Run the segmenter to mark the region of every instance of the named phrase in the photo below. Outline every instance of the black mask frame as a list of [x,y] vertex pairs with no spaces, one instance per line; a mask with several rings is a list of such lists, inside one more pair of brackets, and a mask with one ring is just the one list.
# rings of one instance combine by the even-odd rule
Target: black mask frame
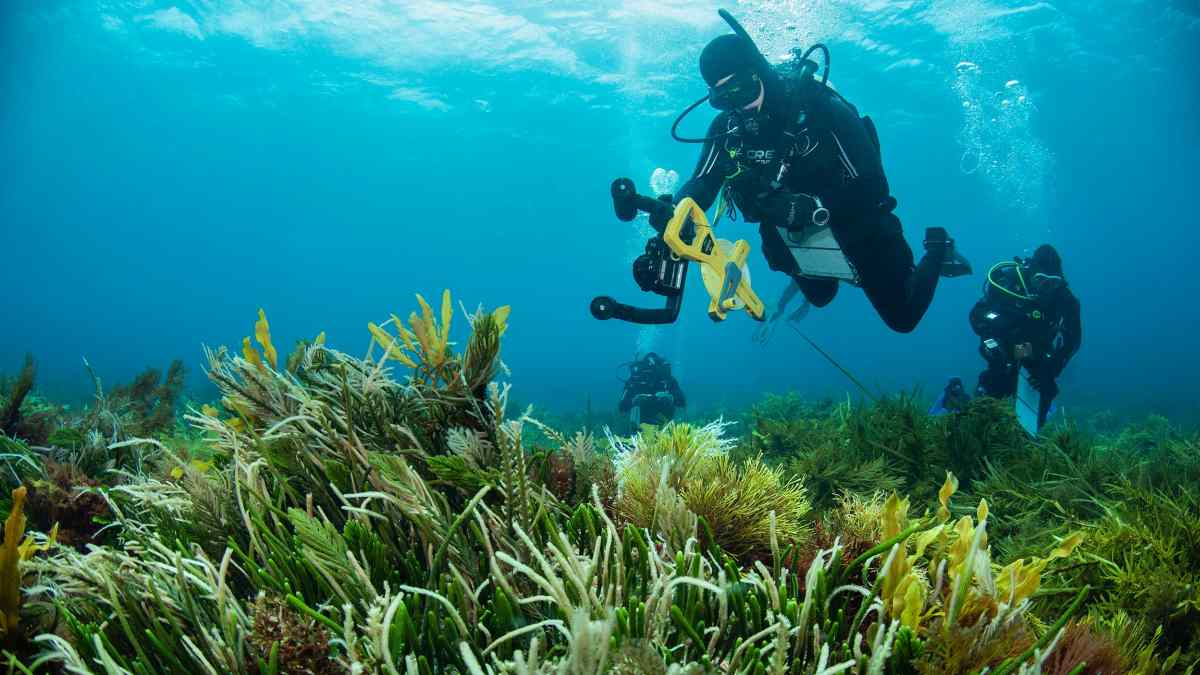
[[762,80],[757,74],[751,71],[740,71],[730,75],[724,82],[709,88],[708,100],[712,107],[721,111],[730,111],[742,109],[754,102],[762,92]]

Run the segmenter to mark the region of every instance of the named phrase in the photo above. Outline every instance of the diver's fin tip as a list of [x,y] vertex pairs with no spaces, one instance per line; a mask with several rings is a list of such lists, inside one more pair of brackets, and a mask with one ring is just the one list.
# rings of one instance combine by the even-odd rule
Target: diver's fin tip
[[940,271],[941,276],[949,278],[972,275],[973,269],[970,263],[956,248],[955,241],[943,227],[931,227],[926,230],[924,243],[926,251],[931,253],[939,249],[944,257]]
[[973,274],[973,270],[969,263],[964,259],[957,259],[955,260],[948,260],[943,263],[941,268],[940,275],[947,278],[953,278],[963,276],[969,276]]

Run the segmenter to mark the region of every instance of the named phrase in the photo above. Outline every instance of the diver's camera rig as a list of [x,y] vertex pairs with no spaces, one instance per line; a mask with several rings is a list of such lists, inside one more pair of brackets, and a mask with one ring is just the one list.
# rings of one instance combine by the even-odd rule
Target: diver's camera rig
[[609,296],[598,296],[590,304],[591,314],[599,320],[616,319],[638,324],[667,324],[675,322],[679,315],[689,262],[673,253],[663,239],[662,234],[673,213],[670,195],[663,195],[656,199],[638,194],[632,179],[620,178],[612,182],[611,193],[615,214],[620,221],[627,222],[634,220],[639,212],[647,212],[651,225],[658,233],[646,241],[645,252],[634,261],[632,268],[633,277],[640,289],[666,298],[665,306],[657,309],[641,308],[621,303]]

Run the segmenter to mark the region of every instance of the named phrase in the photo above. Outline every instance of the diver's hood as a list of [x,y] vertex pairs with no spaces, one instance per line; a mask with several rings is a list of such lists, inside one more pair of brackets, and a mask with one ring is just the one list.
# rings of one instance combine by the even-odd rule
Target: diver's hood
[[[741,42],[742,54],[738,60],[749,60],[748,64],[744,63],[737,65],[738,69],[749,65],[750,71],[759,77],[769,96],[779,78],[770,64],[749,35],[737,20],[727,10],[719,9],[718,14],[729,26],[733,32],[733,36],[721,36],[709,44],[718,45],[735,36]],[[685,143],[703,143],[727,135],[731,130],[713,137],[697,138],[685,138],[678,135],[678,126],[686,116],[709,99],[711,94],[707,94],[690,105],[676,118],[671,130],[672,137],[677,141]],[[702,75],[710,86],[714,83],[711,77],[702,70]]]
[[765,82],[776,79],[777,76],[773,68],[744,28],[728,11],[721,8],[718,12],[721,17],[730,27],[734,34],[741,42],[744,53],[748,55],[751,69]]
[[[754,41],[738,21],[727,10],[721,9],[717,13],[729,25],[734,35],[716,39],[724,41],[735,36],[741,43],[744,58],[750,62],[744,62],[737,67],[744,68],[748,65],[751,72],[756,75],[762,83],[768,99],[777,98],[784,86],[783,79],[758,48]],[[702,104],[710,99],[711,91],[687,107],[676,119],[671,128],[671,135],[674,140],[685,143],[705,143],[735,133],[742,124],[736,123],[728,130],[713,136],[701,138],[687,138],[679,136],[678,127],[684,118]],[[817,65],[808,59],[809,55],[818,48],[825,52],[825,72],[823,82],[828,81],[829,61],[828,51],[823,45],[817,44],[810,48],[801,58],[800,78],[811,77],[817,71]],[[702,73],[710,87],[714,82],[710,81],[712,73]]]

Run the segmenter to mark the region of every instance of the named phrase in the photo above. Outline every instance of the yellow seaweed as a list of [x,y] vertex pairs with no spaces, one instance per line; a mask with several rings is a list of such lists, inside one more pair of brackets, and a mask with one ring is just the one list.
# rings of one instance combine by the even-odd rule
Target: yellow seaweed
[[39,543],[31,536],[26,536],[18,548],[19,557],[21,561],[29,561],[36,553],[47,551],[56,543],[59,524],[55,523],[52,527],[50,532],[47,536],[47,540],[43,543]]
[[385,358],[391,358],[396,360],[411,368],[417,368],[416,362],[401,350],[397,344],[394,337],[384,329],[370,321],[368,328],[375,340],[379,342],[385,353]]
[[[202,474],[210,470],[213,466],[215,462],[197,459],[191,459],[187,465]],[[169,473],[172,478],[177,480],[182,478],[185,472],[183,466],[175,466]]]
[[243,355],[246,360],[257,367],[260,371],[264,370],[264,367],[262,359],[258,351],[251,344],[249,337],[244,337],[243,342]]
[[[899,543],[886,568],[882,570],[883,582],[880,591],[889,615],[900,619],[903,624],[914,629],[918,626],[926,595],[923,583],[915,571],[914,563],[923,551],[924,546],[920,546],[918,553],[910,558],[907,554],[907,541]],[[886,541],[899,535],[908,524],[909,499],[900,499],[894,491],[883,506],[881,539]]]
[[418,337],[424,335],[423,341],[427,349],[435,346],[436,334],[436,326],[431,306],[426,301],[421,294],[415,294],[421,310],[421,316],[419,319],[414,311],[410,317],[410,322],[413,326],[415,331],[419,328]]
[[903,601],[894,615],[898,614],[901,622],[905,626],[915,631],[919,629],[922,612],[926,600],[927,590],[916,575],[910,573],[905,579],[899,597]]
[[23,485],[12,491],[12,508],[6,521],[3,547],[0,553],[0,619],[4,633],[8,634],[17,629],[19,625],[19,613],[21,597],[20,588],[21,584],[19,543],[25,531],[26,519],[23,510],[27,490]]
[[997,599],[1015,605],[1032,596],[1040,587],[1041,575],[1051,560],[1068,557],[1083,540],[1083,533],[1077,532],[1065,538],[1046,558],[1019,559],[1002,568],[996,578]]
[[498,334],[502,336],[507,328],[507,323],[511,310],[511,306],[505,305],[498,308],[493,312],[493,316],[498,328]]
[[1083,541],[1084,537],[1083,532],[1076,532],[1063,540],[1058,547],[1055,548],[1048,557],[1051,559],[1068,557]]
[[443,291],[441,308],[437,318],[432,308],[422,295],[416,294],[421,313],[413,312],[409,315],[410,330],[406,331],[397,320],[397,324],[402,338],[411,351],[417,352],[418,357],[413,360],[421,362],[428,374],[434,378],[450,379],[450,374],[444,371],[451,361],[448,354],[449,336],[453,308],[449,289]]
[[444,289],[442,297],[441,316],[441,326],[442,348],[445,348],[448,342],[448,338],[451,324],[453,309],[451,302],[451,297],[449,289]]
[[255,337],[257,341],[262,347],[266,361],[272,369],[277,369],[277,352],[271,341],[269,325],[264,310],[260,308],[258,314],[259,318],[255,325]]
[[946,480],[942,487],[939,491],[938,496],[940,506],[937,513],[939,521],[943,523],[947,522],[951,516],[949,509],[949,498],[957,491],[959,484],[957,479],[951,472],[947,471]]
[[934,527],[919,534],[916,539],[916,544],[914,558],[921,558],[930,544],[939,540],[944,539],[945,529],[945,525],[943,524]]
[[42,544],[37,543],[31,536],[25,536],[26,518],[24,514],[24,504],[27,494],[27,488],[22,485],[12,491],[12,507],[4,526],[4,540],[0,552],[0,631],[8,635],[18,630],[20,625],[20,610],[22,602],[21,588],[22,576],[20,563],[29,560],[36,552],[48,550],[55,542],[58,528],[57,523],[52,529],[46,542]]
[[894,491],[884,505],[883,515],[882,540],[886,541],[900,534],[907,523],[907,515],[909,507],[909,498],[900,499]]
[[975,528],[972,519],[968,516],[963,516],[956,523],[953,530],[955,537],[949,548],[947,569],[950,579],[957,579],[962,568],[970,553],[975,532]]
[[397,315],[393,313],[391,318],[397,329],[397,331],[406,348],[410,351],[414,352],[418,351],[418,345],[414,342],[415,336],[411,332],[404,327],[404,323]]

